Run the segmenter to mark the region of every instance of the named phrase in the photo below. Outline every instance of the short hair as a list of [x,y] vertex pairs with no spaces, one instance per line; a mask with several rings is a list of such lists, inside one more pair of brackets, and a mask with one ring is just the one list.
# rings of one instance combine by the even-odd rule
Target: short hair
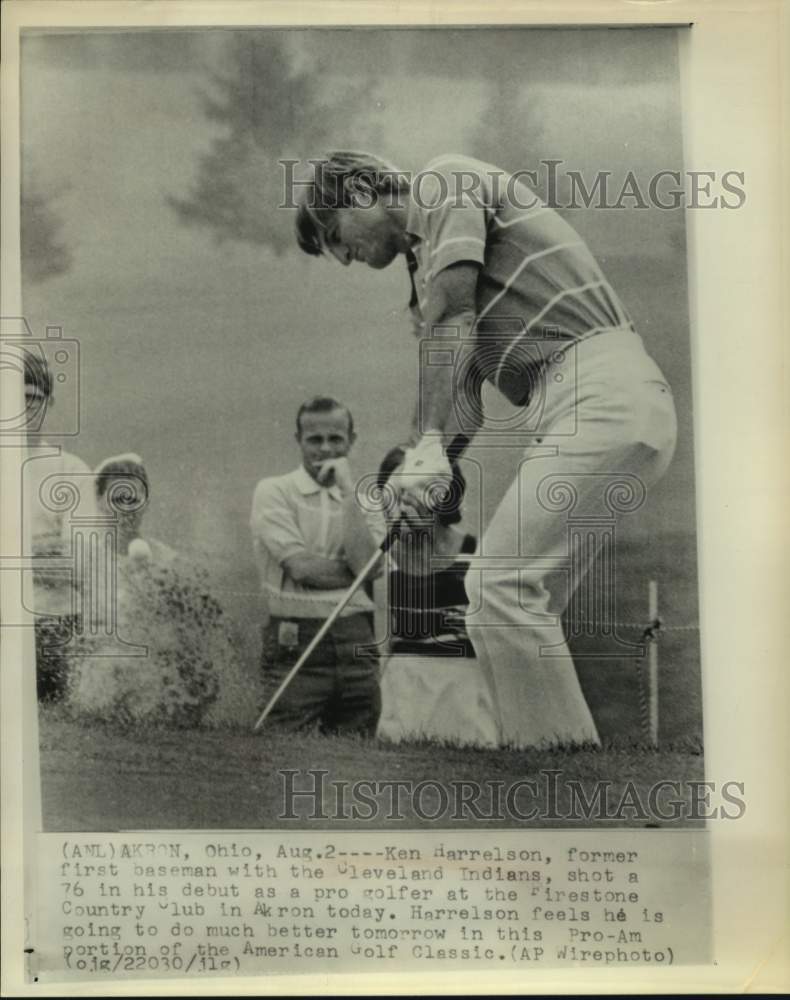
[[[460,523],[462,516],[461,509],[466,489],[466,480],[456,459],[450,458],[449,463],[453,474],[448,497],[436,510],[436,520],[439,525],[447,527]],[[376,481],[379,491],[383,490],[394,471],[402,464],[405,458],[406,446],[394,446],[385,456],[380,465]]]
[[408,190],[408,182],[404,173],[374,154],[351,151],[334,151],[319,159],[309,161],[312,169],[312,180],[301,190],[296,217],[296,236],[299,247],[307,254],[318,256],[324,252],[323,236],[333,212],[338,209],[350,207],[353,194],[362,192],[368,197]]
[[25,386],[32,386],[38,388],[46,398],[50,398],[52,394],[52,376],[47,362],[43,355],[25,350],[23,353],[24,381]]
[[331,397],[316,396],[302,403],[297,412],[296,419],[297,436],[300,436],[302,431],[301,422],[301,418],[304,413],[327,413],[337,409],[345,411],[348,419],[348,432],[350,437],[354,431],[354,426],[353,417],[349,408],[337,400]]
[[108,490],[115,479],[135,479],[142,485],[144,493],[143,502],[147,502],[150,495],[150,484],[147,472],[141,458],[137,455],[132,453],[107,458],[95,469],[95,487],[97,497],[102,497]]

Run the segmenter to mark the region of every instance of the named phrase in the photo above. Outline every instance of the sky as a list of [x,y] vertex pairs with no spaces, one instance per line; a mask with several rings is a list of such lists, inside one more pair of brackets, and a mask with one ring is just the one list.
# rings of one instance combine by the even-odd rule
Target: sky
[[[415,391],[417,354],[406,313],[407,277],[398,265],[376,274],[358,265],[344,271],[291,249],[216,240],[210,230],[185,226],[166,199],[188,196],[198,176],[199,161],[223,133],[223,123],[206,119],[201,95],[212,92],[212,74],[228,71],[228,53],[238,32],[214,30],[27,35],[22,44],[22,153],[25,178],[48,195],[73,262],[66,274],[23,287],[24,312],[36,334],[55,324],[80,345],[80,434],[67,445],[93,466],[107,455],[136,450],[148,465],[154,495],[146,526],[151,534],[186,552],[200,553],[240,592],[256,589],[248,522],[252,491],[260,477],[286,472],[298,463],[292,421],[302,399],[317,394],[334,395],[352,407],[360,436],[353,456],[359,474],[374,469],[385,452],[407,434]],[[616,181],[631,169],[643,183],[659,169],[683,169],[675,31],[662,29],[528,30],[306,30],[277,32],[285,61],[318,84],[314,119],[330,126],[335,147],[372,148],[406,169],[417,169],[439,152],[472,152],[509,169],[559,158],[571,169],[612,171]],[[681,437],[673,465],[637,519],[623,523],[624,534],[645,537],[672,531],[687,534],[694,548],[693,443],[684,221],[682,210],[575,210],[566,214],[594,251],[675,391]],[[265,102],[271,149],[308,156],[323,149],[290,150],[292,124],[299,113],[286,78],[253,88],[255,101]],[[513,466],[494,453],[486,458],[486,504],[491,507],[509,484]],[[51,428],[66,420],[78,391],[73,380],[51,412]],[[477,499],[470,495],[470,520],[479,523]]]

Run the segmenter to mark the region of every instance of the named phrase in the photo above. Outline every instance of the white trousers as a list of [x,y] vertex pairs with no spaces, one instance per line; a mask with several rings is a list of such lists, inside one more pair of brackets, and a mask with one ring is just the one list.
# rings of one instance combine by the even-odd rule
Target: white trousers
[[496,746],[498,741],[498,729],[491,703],[490,692],[474,659],[461,657],[437,657],[410,655],[390,655],[381,678],[382,708],[377,735],[392,742],[427,739],[459,745]]
[[[641,339],[631,331],[613,330],[590,337],[550,364],[545,371],[540,399],[532,398],[534,438],[524,452],[513,481],[490,522],[465,580],[469,599],[467,629],[493,700],[501,745],[523,747],[600,741],[580,686],[559,618],[607,536],[607,526],[625,512],[634,513],[667,469],[675,449],[677,426],[672,394],[660,370],[645,351]],[[603,607],[606,595],[594,593],[584,606]],[[602,591],[604,584],[592,573],[591,582]]]

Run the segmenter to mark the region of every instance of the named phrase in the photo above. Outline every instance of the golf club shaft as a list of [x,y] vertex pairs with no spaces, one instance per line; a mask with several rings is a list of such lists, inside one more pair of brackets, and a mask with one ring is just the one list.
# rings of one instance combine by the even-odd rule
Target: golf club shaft
[[373,552],[368,561],[360,571],[336,607],[325,621],[297,661],[285,677],[266,706],[255,724],[253,731],[257,731],[271,712],[285,690],[353,597],[379,559],[389,548],[397,536],[400,523],[390,530],[385,539],[377,549]]

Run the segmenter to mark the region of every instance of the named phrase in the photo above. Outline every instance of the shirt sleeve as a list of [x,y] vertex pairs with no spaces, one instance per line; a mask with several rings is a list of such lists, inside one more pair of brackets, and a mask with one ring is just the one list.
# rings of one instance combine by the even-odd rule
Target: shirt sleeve
[[490,204],[490,192],[486,178],[463,161],[443,158],[428,165],[415,180],[416,185],[415,198],[420,208],[427,241],[429,273],[432,277],[454,263],[469,262],[484,264],[488,219],[493,210]]
[[275,484],[264,481],[258,485],[254,495],[251,518],[251,527],[254,541],[264,546],[275,560],[280,564],[294,555],[305,553],[307,549],[294,512],[282,490]]

